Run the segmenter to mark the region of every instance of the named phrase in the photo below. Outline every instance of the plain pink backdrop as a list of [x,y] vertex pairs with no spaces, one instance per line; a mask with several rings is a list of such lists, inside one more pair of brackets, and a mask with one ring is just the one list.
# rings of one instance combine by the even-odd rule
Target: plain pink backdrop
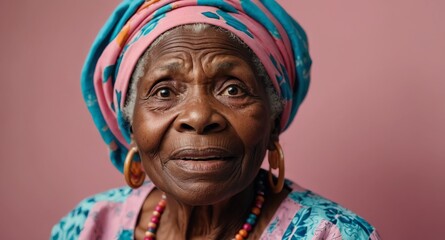
[[[287,163],[287,176],[304,186],[342,204],[363,216],[378,228],[384,239],[438,239],[443,233],[445,210],[445,40],[445,0],[429,0],[358,1],[352,0],[324,1],[318,0],[281,1],[308,32],[313,60],[312,81],[308,96],[291,128],[281,136]],[[96,34],[119,0],[38,1],[22,0],[1,0],[0,5],[0,42],[1,162],[0,171],[1,209],[0,238],[5,239],[48,239],[52,226],[82,199],[89,195],[124,184],[123,178],[112,166],[108,159],[107,150],[95,128],[81,97],[79,82],[79,75],[83,61]]]

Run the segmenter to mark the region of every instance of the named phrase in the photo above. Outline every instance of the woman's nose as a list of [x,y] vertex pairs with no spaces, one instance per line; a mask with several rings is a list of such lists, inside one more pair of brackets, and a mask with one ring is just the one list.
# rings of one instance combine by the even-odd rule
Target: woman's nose
[[225,129],[227,125],[226,119],[212,106],[212,104],[205,100],[195,100],[197,101],[192,101],[182,108],[182,112],[178,116],[174,123],[175,129],[180,132],[194,132],[198,134],[205,134],[217,132],[221,131]]

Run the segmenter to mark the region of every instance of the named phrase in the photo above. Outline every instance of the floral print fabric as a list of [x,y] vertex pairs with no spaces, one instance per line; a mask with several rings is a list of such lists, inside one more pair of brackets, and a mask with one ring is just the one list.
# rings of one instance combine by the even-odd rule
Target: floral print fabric
[[[349,210],[308,190],[306,190],[287,180],[286,185],[293,190],[281,204],[261,236],[262,240],[274,239],[333,240],[346,240],[367,239],[376,240],[381,239],[374,228],[365,220]],[[147,182],[140,188],[134,191],[128,187],[119,188],[87,198],[83,201],[54,227],[51,234],[51,240],[104,239],[133,240],[133,234],[139,212],[145,199],[155,186],[151,182]]]

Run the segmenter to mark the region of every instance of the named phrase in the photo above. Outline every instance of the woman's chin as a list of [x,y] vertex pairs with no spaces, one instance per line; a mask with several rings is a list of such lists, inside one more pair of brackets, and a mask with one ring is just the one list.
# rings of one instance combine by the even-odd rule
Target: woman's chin
[[[237,180],[239,176],[236,161],[224,160],[198,161],[182,160],[177,160],[173,161],[170,161],[165,165],[163,169],[170,179],[168,189],[163,189],[168,193],[173,194],[177,200],[190,205],[209,205],[217,203],[231,197],[242,190],[242,188]],[[238,184],[230,184],[232,183],[238,183]]]

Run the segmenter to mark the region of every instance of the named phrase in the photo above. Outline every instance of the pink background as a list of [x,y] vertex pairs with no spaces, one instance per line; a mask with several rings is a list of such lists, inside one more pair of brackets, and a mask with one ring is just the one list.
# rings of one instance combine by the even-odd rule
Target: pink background
[[[314,62],[312,82],[308,96],[291,128],[280,138],[287,158],[287,176],[300,184],[344,205],[363,216],[378,228],[384,239],[437,239],[442,235],[445,211],[445,121],[445,1],[435,0],[410,1],[404,0],[382,1],[363,1],[347,0],[329,1],[311,0],[289,1],[280,0],[307,30]],[[1,0],[0,5],[0,62],[1,86],[0,90],[1,114],[1,153],[0,180],[1,194],[0,235],[2,239],[18,239],[22,238],[47,239],[52,225],[86,196],[124,184],[122,177],[109,162],[106,148],[95,129],[81,97],[79,82],[79,73],[90,44],[118,0],[45,1]]]

